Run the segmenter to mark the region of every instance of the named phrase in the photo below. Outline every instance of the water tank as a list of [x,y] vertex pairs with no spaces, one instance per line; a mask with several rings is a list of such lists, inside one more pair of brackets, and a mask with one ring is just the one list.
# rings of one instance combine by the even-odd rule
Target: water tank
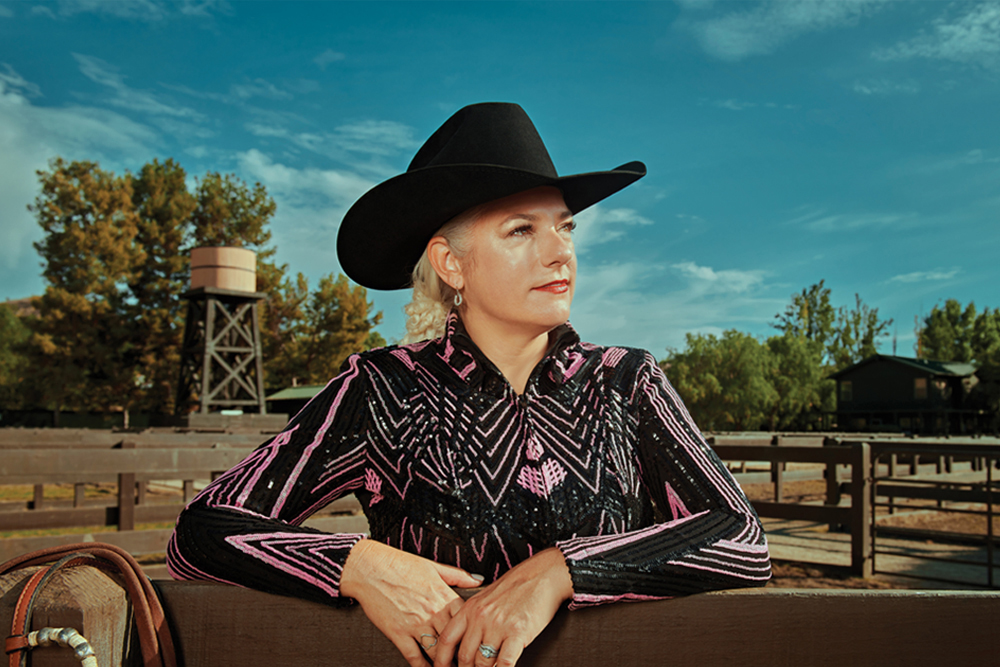
[[235,247],[218,246],[214,247],[199,247],[191,250],[191,288],[211,287],[252,293],[256,291],[256,254],[251,250]]

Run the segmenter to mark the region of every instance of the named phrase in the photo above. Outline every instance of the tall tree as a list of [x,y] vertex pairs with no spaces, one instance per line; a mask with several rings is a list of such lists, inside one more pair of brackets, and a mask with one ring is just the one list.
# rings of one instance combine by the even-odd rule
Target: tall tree
[[300,273],[295,284],[287,283],[281,294],[279,305],[291,315],[285,320],[293,325],[281,328],[273,338],[273,354],[266,359],[268,383],[275,388],[299,384],[320,384],[335,376],[343,363],[350,354],[386,344],[373,328],[381,321],[381,312],[370,315],[373,304],[367,301],[367,292],[363,287],[351,284],[345,276],[341,275],[334,279],[332,274],[322,277],[315,292],[309,293],[307,280]]
[[882,320],[878,314],[878,308],[872,308],[863,302],[860,296],[856,292],[854,308],[843,306],[838,310],[832,341],[828,343],[828,353],[835,370],[840,370],[878,353],[877,346],[881,339],[888,338],[893,319]]
[[948,299],[942,308],[935,306],[924,321],[924,325],[919,333],[920,357],[933,360],[971,362],[975,356],[973,341],[974,331],[977,321],[976,306],[971,301],[964,309],[957,299]]
[[185,170],[170,158],[162,163],[154,159],[133,176],[128,175],[132,188],[132,202],[137,215],[138,231],[136,241],[145,251],[146,257],[136,272],[136,278],[130,286],[134,298],[131,315],[136,325],[136,339],[141,342],[142,352],[140,362],[145,390],[143,408],[169,413],[173,411],[174,391],[179,366],[184,307],[184,302],[177,297],[186,290],[189,272],[189,261],[186,246],[191,240],[191,219],[197,201],[187,189]]
[[687,334],[685,351],[672,351],[661,365],[700,428],[707,430],[756,430],[769,423],[771,410],[780,397],[771,382],[773,362],[769,349],[751,336],[735,330],[724,331],[721,338],[714,335]]
[[31,208],[45,234],[36,246],[43,260],[46,292],[35,304],[38,316],[27,319],[31,334],[25,346],[36,363],[26,390],[34,403],[58,409],[65,407],[107,410],[116,407],[171,412],[179,363],[184,303],[179,298],[188,280],[188,248],[197,245],[228,245],[245,247],[257,252],[257,291],[265,293],[260,316],[266,367],[277,378],[325,381],[348,354],[384,342],[373,329],[382,314],[371,314],[364,288],[349,285],[346,278],[325,277],[312,295],[302,275],[295,283],[285,278],[287,267],[275,265],[269,223],[277,207],[260,183],[250,186],[234,176],[210,173],[198,180],[194,193],[188,191],[185,171],[172,160],[150,162],[134,175],[115,176],[90,162],[66,162],[58,158],[39,174],[41,191]]
[[22,401],[22,380],[27,370],[22,348],[30,333],[12,308],[4,303],[0,303],[0,410],[20,408]]
[[66,405],[105,410],[115,406],[132,407],[140,394],[139,349],[132,331],[134,313],[129,285],[136,283],[138,268],[147,258],[144,250],[136,241],[139,221],[131,202],[132,191],[130,183],[88,161],[67,163],[57,158],[50,165],[50,172],[40,171],[41,192],[29,209],[34,212],[46,236],[34,246],[43,259],[43,276],[48,283],[44,295],[33,302],[39,316],[27,320],[33,332],[28,343],[29,353],[42,363],[35,364],[31,379],[35,389],[47,398],[46,403],[57,410]]
[[771,354],[771,382],[777,398],[772,405],[768,417],[770,430],[818,430],[823,425],[823,412],[832,410],[835,406],[833,400],[834,382],[827,379],[822,360],[824,350],[821,343],[805,336],[788,332],[780,336],[773,336],[765,342]]
[[833,334],[837,313],[830,301],[830,289],[824,286],[824,279],[804,289],[800,293],[792,295],[792,300],[783,313],[774,316],[779,321],[773,326],[784,334],[800,337],[816,342],[824,349]]

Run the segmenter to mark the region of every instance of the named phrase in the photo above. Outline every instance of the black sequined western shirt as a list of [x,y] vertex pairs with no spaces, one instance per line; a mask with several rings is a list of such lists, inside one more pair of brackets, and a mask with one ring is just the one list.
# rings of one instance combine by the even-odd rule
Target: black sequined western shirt
[[201,492],[181,515],[168,549],[168,565],[174,578],[216,580],[336,605],[343,564],[360,534],[326,534],[300,525],[310,515],[344,494],[355,493],[365,511],[373,540],[481,575],[489,583],[536,552],[554,546],[561,549],[573,578],[573,607],[625,599],[653,599],[715,589],[763,585],[770,575],[768,550],[760,522],[732,476],[708,446],[654,359],[645,351],[583,343],[568,324],[551,331],[549,350],[533,371],[521,396],[468,337],[458,317],[450,316],[444,337],[413,345],[383,348],[350,357],[343,370],[278,434]]

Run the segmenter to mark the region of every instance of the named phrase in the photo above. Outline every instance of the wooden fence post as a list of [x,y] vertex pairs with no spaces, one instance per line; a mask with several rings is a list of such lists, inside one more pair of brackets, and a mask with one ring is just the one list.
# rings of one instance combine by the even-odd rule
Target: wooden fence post
[[[118,474],[118,531],[131,531],[135,529],[136,480],[135,472],[128,472]],[[123,441],[120,445],[121,450],[136,449],[135,441]]]
[[[778,503],[782,502],[783,490],[783,473],[785,466],[785,462],[776,461],[772,461],[771,466],[771,476],[774,487],[774,502]],[[779,440],[777,435],[772,437],[771,446],[779,446]]]
[[851,570],[855,575],[867,578],[873,574],[871,492],[872,486],[870,445],[864,442],[852,445],[851,522]]

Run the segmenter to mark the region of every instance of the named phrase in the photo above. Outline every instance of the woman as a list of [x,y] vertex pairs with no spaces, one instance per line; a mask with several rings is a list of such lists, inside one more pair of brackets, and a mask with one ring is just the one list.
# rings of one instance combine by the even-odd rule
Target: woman
[[[341,225],[337,252],[349,277],[368,288],[393,289],[414,286],[414,301],[407,307],[410,344],[357,354],[283,431],[202,492],[180,516],[167,558],[174,577],[218,580],[335,604],[355,599],[412,666],[479,665],[512,665],[565,601],[572,607],[629,599],[655,599],[720,588],[763,585],[771,573],[766,542],[756,515],[721,461],[712,453],[652,357],[644,351],[583,344],[567,322],[576,281],[572,215],[644,176],[645,166],[635,161],[611,171],[559,177],[532,123],[517,104],[482,104],[463,108],[429,138],[405,173],[374,187],[351,208]],[[355,493],[369,520],[371,535],[324,534],[299,526],[307,517],[340,495]],[[478,587],[487,586],[464,603],[451,587]]]

